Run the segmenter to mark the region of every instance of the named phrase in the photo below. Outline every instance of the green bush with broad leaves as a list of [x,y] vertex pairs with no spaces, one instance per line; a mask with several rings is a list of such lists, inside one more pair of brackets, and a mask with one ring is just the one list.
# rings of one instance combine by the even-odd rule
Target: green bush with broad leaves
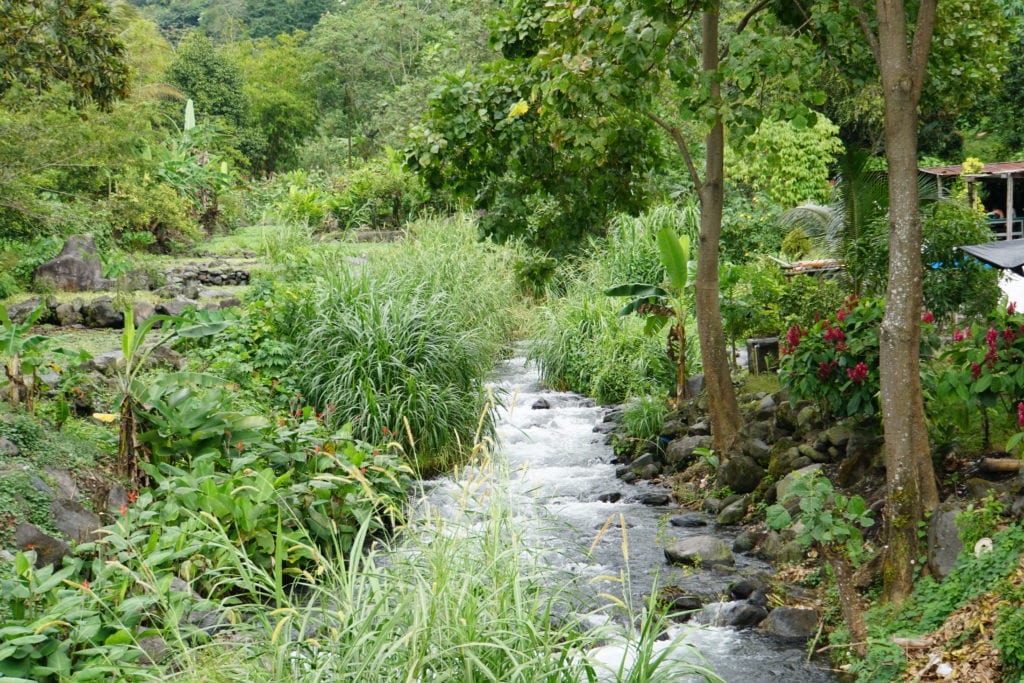
[[[1000,433],[1015,432],[1024,426],[1024,412],[1018,408],[1024,397],[1024,314],[1018,313],[1012,305],[1006,311],[998,310],[985,319],[953,331],[952,340],[943,347],[942,352],[930,369],[932,376],[929,381],[934,387],[930,411],[944,416],[962,431],[980,428],[986,446],[997,429]],[[1012,437],[1007,447],[1011,450],[1018,446],[1021,437]]]
[[[780,346],[781,358],[781,382],[788,389],[791,401],[810,400],[818,402],[823,409],[836,416],[873,415],[878,412],[879,372],[879,330],[884,314],[884,300],[850,298],[839,310],[822,316],[807,328],[796,325],[790,328]],[[931,313],[925,313],[922,323],[922,354],[938,346]]]

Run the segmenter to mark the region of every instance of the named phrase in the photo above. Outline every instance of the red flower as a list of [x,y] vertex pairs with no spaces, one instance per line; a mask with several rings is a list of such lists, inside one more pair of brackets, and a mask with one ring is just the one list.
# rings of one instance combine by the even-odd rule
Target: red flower
[[991,350],[994,351],[996,347],[996,345],[999,335],[997,331],[993,328],[990,328],[986,334],[986,342]]
[[845,370],[850,380],[857,384],[863,383],[867,377],[868,373],[868,368],[866,364],[860,361],[854,368]]
[[786,341],[789,347],[793,348],[797,347],[804,331],[798,326],[792,326],[787,332],[786,337]]
[[846,309],[840,309],[836,314],[836,320],[840,322],[844,322],[849,313]]
[[982,370],[980,365],[976,362],[972,362],[971,366],[972,372],[971,372],[973,380],[977,380],[980,376]]
[[1016,303],[1015,301],[1011,301],[1008,305],[1007,310],[1007,314],[1012,315],[1015,313],[1016,307]]
[[953,342],[962,342],[965,338],[963,334],[958,327],[953,333]]
[[119,511],[122,516],[126,516],[127,514],[128,509],[128,505],[126,504],[121,504],[119,508]]
[[824,335],[824,341],[832,341],[841,342],[845,340],[845,335],[842,329],[838,327],[828,327]]
[[1018,422],[1019,426],[1024,427],[1024,401],[1018,403],[1017,409],[1018,413]]
[[245,445],[243,441],[239,441],[235,444],[235,448],[240,452],[244,451],[245,447]]
[[24,546],[25,550],[32,551],[36,550],[34,544],[29,543]]
[[383,434],[387,435],[391,433],[388,427],[384,426],[382,429]]
[[133,490],[127,493],[127,499],[128,503],[136,503],[138,496],[138,490]]
[[847,351],[849,347],[844,341],[840,341],[835,344],[835,350],[838,352],[843,352]]
[[922,322],[927,323],[934,323],[934,314],[930,311],[926,311],[922,318]]
[[91,585],[90,581],[84,579],[81,583],[82,588],[87,590],[89,589]]

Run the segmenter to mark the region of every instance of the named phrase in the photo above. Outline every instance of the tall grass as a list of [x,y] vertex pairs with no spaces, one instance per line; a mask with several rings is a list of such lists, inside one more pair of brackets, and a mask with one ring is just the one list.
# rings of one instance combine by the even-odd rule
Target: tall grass
[[295,344],[300,351],[295,374],[304,397],[325,410],[336,423],[353,422],[355,436],[371,442],[389,438],[399,441],[408,453],[415,453],[421,469],[427,472],[447,467],[473,443],[479,429],[489,430],[489,419],[479,420],[486,399],[484,381],[516,329],[515,307],[517,303],[509,250],[477,242],[475,225],[468,218],[424,220],[410,226],[410,238],[378,253],[356,276],[344,271],[326,272],[318,285],[318,297],[308,316],[297,321]]
[[[610,596],[606,606],[582,610],[572,575],[544,564],[523,542],[522,533],[513,516],[513,505],[503,481],[495,483],[487,461],[478,464],[484,474],[476,484],[487,486],[489,495],[465,504],[454,518],[445,518],[425,506],[419,519],[401,532],[397,547],[375,546],[365,553],[353,552],[343,561],[324,560],[317,570],[303,575],[286,603],[271,609],[255,603],[238,611],[253,614],[235,641],[238,653],[229,660],[210,652],[190,659],[213,668],[202,673],[217,681],[219,667],[242,679],[264,680],[381,682],[452,681],[516,683],[677,680],[687,674],[718,680],[699,664],[699,656],[680,641],[657,642],[664,625],[652,603],[639,614],[629,614],[626,603]],[[272,583],[275,577],[257,567],[244,567],[244,555],[235,555],[240,566],[226,569],[225,576],[246,576],[245,591],[269,596],[277,589],[248,585],[254,579]],[[609,617],[619,609],[627,625],[639,618],[641,629],[624,631]],[[607,650],[596,656],[599,646],[616,647],[610,661]],[[193,668],[181,680],[199,680]],[[206,520],[210,530],[216,532],[215,520]]]

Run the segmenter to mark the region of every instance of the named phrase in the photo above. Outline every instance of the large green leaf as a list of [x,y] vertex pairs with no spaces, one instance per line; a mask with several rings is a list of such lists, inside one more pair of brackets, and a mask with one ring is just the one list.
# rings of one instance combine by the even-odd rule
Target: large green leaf
[[653,297],[667,297],[668,293],[662,288],[655,285],[640,283],[631,283],[612,287],[605,290],[604,294],[608,296],[629,296],[638,298]]
[[689,240],[688,236],[677,236],[672,228],[666,226],[657,232],[658,244],[662,262],[665,267],[671,285],[678,290],[684,289],[688,281]]

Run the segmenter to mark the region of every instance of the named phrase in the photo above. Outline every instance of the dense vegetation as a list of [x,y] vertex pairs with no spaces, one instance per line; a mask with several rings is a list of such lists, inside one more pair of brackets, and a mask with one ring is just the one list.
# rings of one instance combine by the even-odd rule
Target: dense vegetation
[[[574,597],[522,544],[498,489],[481,525],[451,529],[438,520],[408,521],[405,506],[419,479],[467,463],[490,468],[495,397],[485,383],[491,369],[522,336],[547,385],[622,404],[631,445],[655,439],[687,394],[686,377],[705,371],[713,404],[744,376],[736,354],[748,338],[780,337],[779,378],[790,399],[876,428],[883,409],[890,267],[907,245],[887,239],[900,200],[888,188],[882,67],[868,17],[843,3],[704,4],[589,0],[567,9],[546,2],[392,1],[34,0],[0,7],[0,297],[6,305],[56,291],[32,275],[74,233],[92,234],[126,331],[96,343],[124,351],[107,382],[84,371],[88,345],[41,328],[46,302],[25,317],[0,316],[1,398],[0,542],[18,553],[0,567],[0,677],[48,681],[117,677],[129,680],[594,680],[596,666],[582,654],[609,638],[625,638],[637,662],[610,675],[619,680],[653,680],[661,615],[653,603],[643,608],[641,634],[589,627],[594,615],[566,616]],[[925,183],[914,208],[923,236],[907,269],[922,280],[914,353],[931,455],[1019,450],[1024,422],[1024,317],[999,301],[998,273],[964,258],[954,247],[990,239],[981,196],[972,207],[959,181],[941,197]],[[1024,30],[1013,2],[989,0],[940,7],[922,96],[917,154],[920,165],[1017,158],[1024,136],[1005,93],[1020,76]],[[999,552],[963,560],[944,583],[921,579],[902,612],[879,607],[866,613],[870,646],[852,667],[865,680],[889,680],[903,668],[890,636],[931,631],[970,601],[997,591],[1019,597],[1020,522],[992,500],[972,516],[971,536],[995,538]],[[125,503],[92,502],[104,531],[59,565],[14,542],[14,527],[25,521],[56,535],[43,493],[49,466],[124,487]],[[258,260],[236,307],[196,307],[132,324],[132,305],[154,297],[136,285],[182,259],[208,255]],[[868,518],[860,500],[822,485],[803,518],[803,540],[841,573]],[[993,622],[1007,675],[1024,671],[1020,615],[1000,604]],[[830,257],[845,265],[832,278],[787,274],[777,262]],[[856,624],[832,624],[836,655],[857,651]],[[181,368],[153,367],[157,340],[186,355]],[[728,355],[724,386],[716,388],[713,347]],[[395,231],[402,239],[388,243],[354,242],[355,236]],[[727,451],[705,456],[707,467],[725,462]],[[719,25],[726,39],[704,50]],[[709,309],[722,339],[707,331]],[[159,637],[161,653],[142,647]]]

